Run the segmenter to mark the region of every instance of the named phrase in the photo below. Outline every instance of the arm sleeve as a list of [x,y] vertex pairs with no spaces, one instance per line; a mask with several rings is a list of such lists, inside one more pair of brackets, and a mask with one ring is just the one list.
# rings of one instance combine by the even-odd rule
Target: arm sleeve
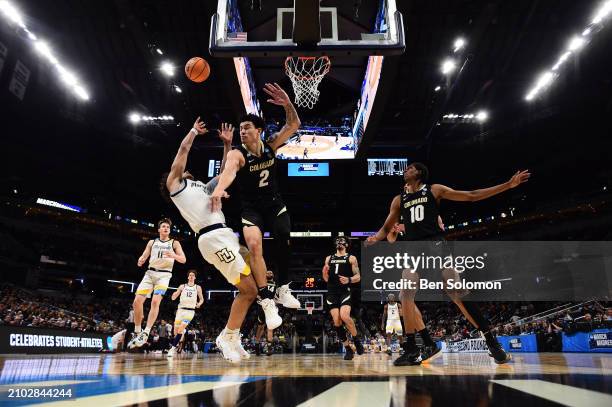
[[206,185],[206,190],[209,195],[213,193],[214,190],[218,184],[219,177],[215,177],[209,181]]

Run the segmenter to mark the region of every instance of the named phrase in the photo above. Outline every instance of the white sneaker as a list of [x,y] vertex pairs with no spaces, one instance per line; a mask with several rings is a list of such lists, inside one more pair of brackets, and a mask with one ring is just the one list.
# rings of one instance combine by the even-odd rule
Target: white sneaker
[[300,302],[291,294],[291,290],[289,288],[289,284],[277,287],[274,299],[277,304],[281,304],[286,308],[292,309],[296,309],[300,308]]
[[177,353],[176,347],[172,346],[168,352],[166,356],[168,358],[173,358]]
[[232,363],[236,363],[240,362],[241,358],[237,351],[233,348],[235,348],[234,340],[237,336],[239,341],[239,335],[226,334],[225,328],[216,339],[216,344],[220,351],[224,359],[225,359]]
[[149,334],[145,331],[141,331],[137,336],[128,343],[128,348],[131,349],[138,348],[142,346],[147,342]]
[[282,318],[279,316],[277,307],[272,299],[262,299],[259,303],[263,310],[265,315],[265,321],[268,329],[272,330],[278,328],[282,323]]
[[234,350],[238,353],[242,360],[243,359],[250,359],[251,356],[250,353],[243,348],[241,339],[243,335],[236,335],[236,338],[233,343],[234,343]]

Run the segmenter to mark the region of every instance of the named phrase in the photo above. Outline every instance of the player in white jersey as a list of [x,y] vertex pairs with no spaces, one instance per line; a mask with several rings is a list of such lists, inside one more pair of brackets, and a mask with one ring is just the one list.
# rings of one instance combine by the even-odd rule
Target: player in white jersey
[[384,307],[383,317],[382,318],[383,322],[382,327],[385,331],[386,335],[387,353],[391,356],[391,340],[394,333],[396,334],[400,343],[402,343],[403,330],[401,321],[402,311],[401,304],[395,300],[395,294],[388,294],[388,303]]
[[[162,193],[169,194],[170,198],[194,232],[199,233],[198,246],[205,260],[216,267],[226,279],[239,290],[239,294],[235,297],[231,308],[226,327],[215,340],[225,359],[235,363],[250,356],[243,348],[240,339],[240,328],[250,307],[257,295],[257,287],[249,266],[241,254],[241,249],[237,237],[232,230],[225,225],[225,217],[221,211],[211,212],[210,196],[218,181],[218,176],[207,183],[194,180],[192,175],[185,170],[188,155],[195,137],[208,132],[203,122],[198,118],[189,132],[184,138],[172,165],[170,173],[162,178],[164,185]],[[229,124],[223,124],[219,134],[224,144],[224,151],[221,172],[224,168],[227,154],[230,150],[234,127]],[[270,322],[270,313],[266,311],[266,321],[275,328],[282,322],[278,316]]]
[[[133,302],[135,331],[136,337],[129,342],[128,347],[132,349],[143,345],[147,342],[150,331],[156,321],[159,311],[159,306],[171,279],[173,266],[175,261],[186,263],[186,257],[179,242],[169,237],[172,223],[170,219],[164,218],[158,222],[159,238],[149,241],[143,253],[137,263],[140,268],[149,258],[149,264],[144,276],[136,291],[135,298]],[[144,316],[143,307],[145,300],[152,293],[151,305],[145,329],[141,330],[142,320]]]
[[194,317],[195,310],[203,304],[204,300],[201,287],[195,283],[196,275],[195,269],[188,272],[188,280],[187,284],[181,284],[178,288],[172,295],[173,301],[180,297],[180,299],[174,323],[174,338],[172,342],[172,346],[167,355],[171,359],[177,352],[177,348],[182,338],[184,331]]

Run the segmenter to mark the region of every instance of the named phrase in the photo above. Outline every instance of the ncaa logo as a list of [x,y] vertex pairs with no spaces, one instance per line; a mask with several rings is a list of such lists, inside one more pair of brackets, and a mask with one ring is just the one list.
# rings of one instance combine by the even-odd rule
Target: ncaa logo
[[221,261],[226,263],[230,263],[235,260],[235,256],[234,253],[226,248],[222,248],[224,249],[218,251],[215,253]]

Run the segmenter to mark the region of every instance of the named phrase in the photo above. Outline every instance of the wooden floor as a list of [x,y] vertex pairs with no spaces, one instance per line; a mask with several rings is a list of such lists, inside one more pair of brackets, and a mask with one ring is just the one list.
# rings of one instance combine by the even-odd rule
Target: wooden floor
[[333,406],[448,405],[507,405],[511,406],[542,405],[612,406],[612,354],[526,354],[514,353],[512,363],[498,366],[485,354],[444,354],[433,362],[411,367],[393,367],[392,358],[384,354],[369,354],[358,356],[352,361],[343,361],[340,355],[292,355],[254,356],[238,365],[231,364],[216,355],[183,355],[170,361],[163,355],[124,354],[92,355],[0,355],[0,404],[18,405],[46,401],[42,399],[23,399],[7,398],[11,389],[28,387],[71,388],[78,399],[59,403],[74,406],[98,404],[105,407],[116,405],[182,405],[205,406],[224,405]]

